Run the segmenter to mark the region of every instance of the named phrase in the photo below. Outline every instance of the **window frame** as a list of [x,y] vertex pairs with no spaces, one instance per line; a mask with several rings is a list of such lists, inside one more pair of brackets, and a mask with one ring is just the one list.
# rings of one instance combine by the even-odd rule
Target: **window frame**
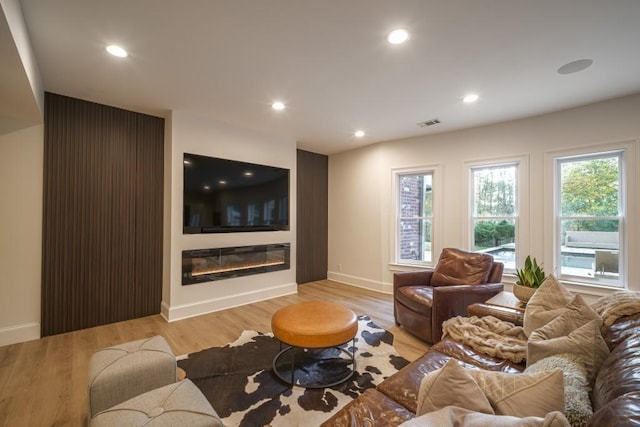
[[[553,178],[553,228],[552,233],[553,251],[553,271],[557,273],[558,280],[579,285],[594,286],[615,290],[628,289],[628,252],[627,248],[628,234],[627,222],[629,201],[628,174],[629,148],[623,147],[593,147],[586,149],[554,153],[552,158]],[[590,219],[601,220],[614,219],[618,220],[619,245],[618,243],[619,276],[617,280],[605,277],[599,277],[595,274],[591,277],[562,273],[561,259],[562,253],[562,221],[576,219],[586,220]],[[562,211],[561,165],[575,161],[597,160],[616,156],[618,160],[618,217],[608,216],[563,216]]]
[[[515,223],[514,238],[515,242],[514,267],[504,266],[504,274],[515,274],[516,268],[520,268],[520,263],[529,252],[529,236],[527,232],[529,225],[529,158],[528,154],[508,157],[490,158],[465,162],[465,168],[466,178],[463,182],[465,183],[467,196],[466,201],[466,218],[465,225],[463,230],[468,250],[473,251],[474,245],[474,235],[475,231],[474,222],[477,218],[474,211],[475,204],[474,170],[487,168],[497,168],[504,166],[516,165],[515,203],[513,219]],[[501,217],[483,217],[489,220]]]
[[[439,165],[427,165],[423,166],[400,168],[393,168],[391,171],[391,183],[393,199],[393,212],[390,216],[391,220],[390,228],[392,233],[390,254],[392,254],[392,258],[390,261],[390,266],[399,266],[420,267],[429,268],[434,266],[437,262],[437,255],[441,250],[439,246],[440,238],[440,222],[442,201],[440,188],[441,168]],[[402,217],[400,215],[400,178],[409,175],[431,175],[432,179],[432,204],[431,225],[431,261],[400,259],[400,222]]]

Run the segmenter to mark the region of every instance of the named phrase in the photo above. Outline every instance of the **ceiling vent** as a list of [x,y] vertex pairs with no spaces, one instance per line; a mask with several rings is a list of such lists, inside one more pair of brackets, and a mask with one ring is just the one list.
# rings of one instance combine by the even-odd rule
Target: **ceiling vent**
[[440,120],[438,119],[433,119],[426,121],[417,123],[418,126],[421,127],[429,127],[435,125],[440,124]]

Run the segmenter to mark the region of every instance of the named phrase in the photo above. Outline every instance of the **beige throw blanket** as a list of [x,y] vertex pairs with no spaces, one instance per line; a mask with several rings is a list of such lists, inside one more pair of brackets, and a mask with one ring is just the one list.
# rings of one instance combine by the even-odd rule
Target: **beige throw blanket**
[[443,338],[449,336],[456,341],[468,345],[476,351],[494,357],[499,357],[519,364],[526,358],[527,338],[522,327],[498,319],[492,316],[485,316],[480,318],[476,316],[468,317],[458,316],[443,322]]
[[629,291],[620,291],[605,297],[603,297],[594,302],[591,306],[603,320],[605,327],[609,327],[619,318],[623,316],[632,315],[640,312],[640,293]]

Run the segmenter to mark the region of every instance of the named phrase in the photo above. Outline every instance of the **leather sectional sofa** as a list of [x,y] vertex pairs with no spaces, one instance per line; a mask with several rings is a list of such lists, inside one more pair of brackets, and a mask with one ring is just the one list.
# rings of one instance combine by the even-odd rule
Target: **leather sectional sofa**
[[[369,389],[342,409],[322,425],[339,427],[350,426],[396,426],[416,416],[418,394],[421,382],[426,374],[442,367],[452,358],[462,362],[465,367],[495,371],[517,373],[524,371],[524,365],[482,355],[470,348],[449,338],[445,338],[430,348],[424,355],[381,383],[374,389]],[[595,427],[618,426],[636,426],[640,424],[640,313],[629,316],[622,317],[604,331],[603,336],[610,350],[610,354],[604,362],[596,377],[591,396],[594,414],[589,418],[587,425]]]

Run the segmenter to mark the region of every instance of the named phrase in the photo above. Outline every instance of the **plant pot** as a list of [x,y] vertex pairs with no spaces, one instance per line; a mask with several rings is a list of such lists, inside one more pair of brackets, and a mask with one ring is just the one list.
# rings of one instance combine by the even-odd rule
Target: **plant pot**
[[533,295],[537,289],[538,288],[533,288],[525,286],[514,284],[513,287],[513,294],[521,301],[525,303],[527,303],[529,300]]

